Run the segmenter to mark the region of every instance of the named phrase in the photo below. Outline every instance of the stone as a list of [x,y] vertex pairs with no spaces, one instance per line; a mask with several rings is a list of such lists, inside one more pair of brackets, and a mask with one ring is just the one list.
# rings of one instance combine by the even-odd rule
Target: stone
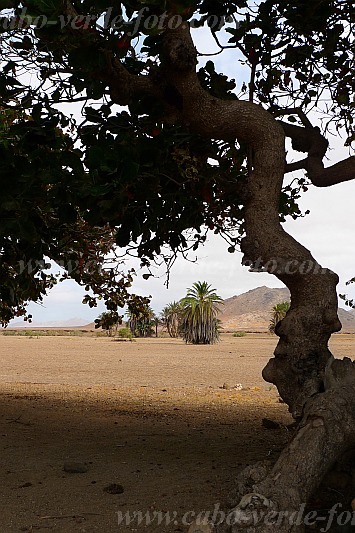
[[113,483],[105,487],[104,487],[103,491],[109,494],[122,494],[124,491],[124,489],[122,485]]
[[84,473],[88,472],[88,468],[85,463],[73,462],[65,462],[64,465],[63,470],[68,473]]

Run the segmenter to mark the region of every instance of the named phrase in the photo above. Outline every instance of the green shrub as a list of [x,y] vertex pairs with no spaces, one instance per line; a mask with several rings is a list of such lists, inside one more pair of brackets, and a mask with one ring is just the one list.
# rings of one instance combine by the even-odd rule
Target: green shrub
[[121,338],[132,339],[133,337],[131,330],[128,328],[122,328],[118,330],[118,336]]
[[233,335],[233,337],[245,337],[247,335],[246,332],[242,331],[238,331],[240,332],[235,332]]
[[[62,329],[56,330],[52,329],[48,330],[32,330],[28,329],[8,330],[6,329],[0,333],[5,336],[33,337],[52,336],[79,336],[77,337],[86,336],[93,336],[93,333],[91,331],[81,330],[66,330]],[[106,336],[106,333],[103,335]]]
[[15,336],[16,334],[16,332],[15,331],[7,330],[5,329],[2,333],[2,335],[7,336]]

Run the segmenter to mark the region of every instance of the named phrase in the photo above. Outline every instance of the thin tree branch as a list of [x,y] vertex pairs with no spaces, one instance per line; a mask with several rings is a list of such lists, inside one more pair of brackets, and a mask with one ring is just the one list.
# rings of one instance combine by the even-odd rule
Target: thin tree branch
[[272,116],[276,117],[288,115],[297,115],[301,121],[304,126],[308,128],[313,128],[313,126],[307,116],[302,109],[298,108],[290,108],[288,109],[281,109],[272,114],[274,115]]

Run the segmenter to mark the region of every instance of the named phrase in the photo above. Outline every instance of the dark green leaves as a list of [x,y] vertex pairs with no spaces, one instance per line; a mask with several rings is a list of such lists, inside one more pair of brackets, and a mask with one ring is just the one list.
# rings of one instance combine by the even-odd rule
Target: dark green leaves
[[227,99],[231,100],[236,98],[236,96],[233,92],[236,87],[235,80],[229,80],[227,76],[220,74],[216,73],[214,64],[212,61],[208,61],[205,66],[199,70],[198,75],[201,85],[211,93],[212,95],[222,99]]

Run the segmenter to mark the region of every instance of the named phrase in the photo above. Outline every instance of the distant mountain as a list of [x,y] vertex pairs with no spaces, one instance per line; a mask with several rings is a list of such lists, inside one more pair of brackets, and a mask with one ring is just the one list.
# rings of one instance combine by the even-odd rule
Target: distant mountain
[[[221,320],[223,329],[228,330],[246,330],[259,332],[267,331],[273,306],[284,301],[290,301],[290,294],[288,288],[271,288],[264,286],[249,291],[240,295],[229,298],[224,301],[224,306],[221,306],[221,312],[218,318]],[[355,332],[355,311],[349,312],[339,308],[338,313],[343,326],[343,332]]]
[[73,318],[61,321],[53,321],[39,322],[33,321],[30,323],[22,320],[18,320],[9,326],[10,329],[15,328],[27,328],[31,329],[36,328],[65,328],[82,327],[88,325],[88,319],[78,318]]
[[347,311],[339,307],[338,311],[338,315],[343,327],[341,332],[345,332],[354,333],[355,331],[355,313],[352,311]]

